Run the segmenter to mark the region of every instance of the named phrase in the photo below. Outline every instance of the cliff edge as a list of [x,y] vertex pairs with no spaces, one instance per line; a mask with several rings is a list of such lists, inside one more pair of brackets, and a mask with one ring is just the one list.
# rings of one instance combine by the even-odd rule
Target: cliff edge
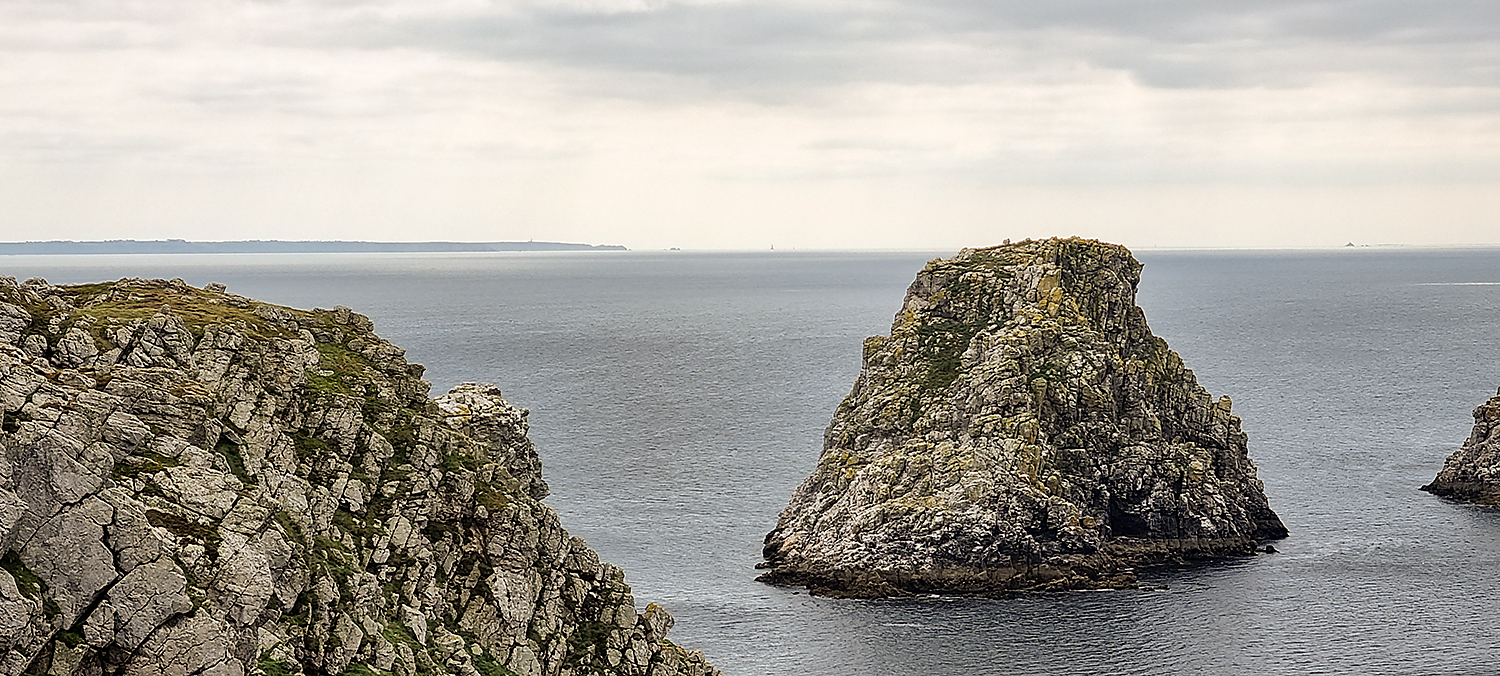
[[1500,507],[1500,392],[1473,411],[1475,423],[1471,434],[1459,450],[1450,455],[1433,481],[1420,489],[1440,496]]
[[523,411],[507,404],[493,386],[466,384],[435,400],[404,352],[374,334],[369,319],[348,309],[302,311],[253,301],[212,285],[200,290],[177,280],[138,280],[68,286],[0,279],[0,674],[384,675],[449,674],[497,676],[718,674],[699,654],[678,648],[665,638],[673,619],[654,603],[638,614],[623,574],[565,531],[542,498],[548,493]]
[[871,597],[937,592],[1003,595],[1017,590],[1128,587],[1136,584],[1132,565],[1251,554],[1261,540],[1284,537],[1287,530],[1269,507],[1228,397],[1214,401],[1163,340],[1152,335],[1134,298],[1141,265],[1121,246],[1074,238],[1024,242],[961,252],[956,258],[933,260],[915,277],[889,335],[865,340],[861,374],[830,422],[817,468],[796,491],[765,541],[762,582],[807,586],[816,594]]

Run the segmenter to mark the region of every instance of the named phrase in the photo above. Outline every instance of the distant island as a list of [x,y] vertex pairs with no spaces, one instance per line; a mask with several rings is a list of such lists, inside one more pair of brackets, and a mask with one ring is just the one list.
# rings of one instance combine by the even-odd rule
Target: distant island
[[623,246],[531,241],[519,242],[450,242],[444,241],[422,242],[323,241],[246,240],[234,241],[188,241],[180,239],[159,240],[49,241],[0,242],[0,255],[53,254],[164,254],[187,253],[285,253],[450,252],[533,251],[628,250]]

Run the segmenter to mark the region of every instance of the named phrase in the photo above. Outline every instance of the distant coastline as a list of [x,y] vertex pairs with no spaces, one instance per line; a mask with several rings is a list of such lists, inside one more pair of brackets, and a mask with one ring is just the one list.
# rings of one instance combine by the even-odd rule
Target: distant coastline
[[376,252],[458,252],[628,250],[623,246],[531,241],[519,242],[450,242],[446,241],[416,242],[250,240],[228,241],[190,241],[178,239],[161,240],[49,241],[0,242],[0,255],[55,254],[165,254],[188,253],[353,253]]

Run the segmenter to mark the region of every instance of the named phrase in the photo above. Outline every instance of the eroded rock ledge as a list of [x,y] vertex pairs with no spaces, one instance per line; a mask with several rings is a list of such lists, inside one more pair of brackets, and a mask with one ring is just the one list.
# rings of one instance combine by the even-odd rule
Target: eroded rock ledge
[[403,351],[374,335],[369,319],[348,309],[299,311],[228,294],[220,284],[197,290],[178,280],[137,280],[67,287],[0,277],[0,660],[0,674],[239,674],[696,675],[717,674],[701,656],[665,639],[672,618],[655,604],[638,613],[623,574],[565,531],[541,499],[548,493],[522,410],[507,404],[493,386],[466,384],[433,401],[419,365],[406,363]]
[[1124,247],[1075,238],[1025,242],[962,252],[955,258],[930,262],[910,287],[889,335],[865,341],[862,372],[831,421],[818,467],[796,491],[764,545],[763,582],[808,586],[815,594],[869,597],[935,592],[1000,595],[1023,590],[1134,587],[1134,565],[1251,554],[1263,540],[1284,537],[1287,530],[1269,507],[1229,398],[1213,400],[1163,340],[1152,335],[1134,298],[1141,266]]
[[1500,392],[1473,411],[1475,422],[1471,434],[1461,447],[1447,458],[1444,466],[1432,482],[1420,489],[1440,496],[1500,507]]

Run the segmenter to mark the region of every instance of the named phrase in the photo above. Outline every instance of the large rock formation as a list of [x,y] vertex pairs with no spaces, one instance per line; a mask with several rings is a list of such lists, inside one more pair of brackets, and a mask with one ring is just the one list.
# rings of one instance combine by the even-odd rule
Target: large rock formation
[[1443,468],[1431,483],[1420,489],[1441,496],[1500,507],[1500,392],[1473,411],[1475,422],[1472,432],[1461,448],[1448,457]]
[[818,467],[796,492],[765,542],[765,582],[806,585],[816,593],[843,596],[881,596],[925,592],[999,594],[1026,589],[1125,587],[1136,583],[1130,567],[1146,563],[1253,553],[1259,541],[1287,534],[1267,502],[1228,397],[1214,401],[1164,341],[1152,335],[1134,298],[1141,266],[1124,247],[1077,239],[1057,239],[962,251],[956,258],[931,261],[911,285],[889,336],[866,339],[861,375],[831,420]]
[[0,277],[0,645],[0,674],[118,675],[456,674],[492,676],[578,674],[717,674],[704,660],[664,639],[672,619],[655,604],[638,614],[622,573],[566,532],[542,498],[548,493],[527,431],[526,412],[508,405],[493,386],[463,385],[435,401],[402,350],[375,336],[369,319],[347,309],[300,311],[230,295],[218,284],[199,290],[174,279],[64,286]]

